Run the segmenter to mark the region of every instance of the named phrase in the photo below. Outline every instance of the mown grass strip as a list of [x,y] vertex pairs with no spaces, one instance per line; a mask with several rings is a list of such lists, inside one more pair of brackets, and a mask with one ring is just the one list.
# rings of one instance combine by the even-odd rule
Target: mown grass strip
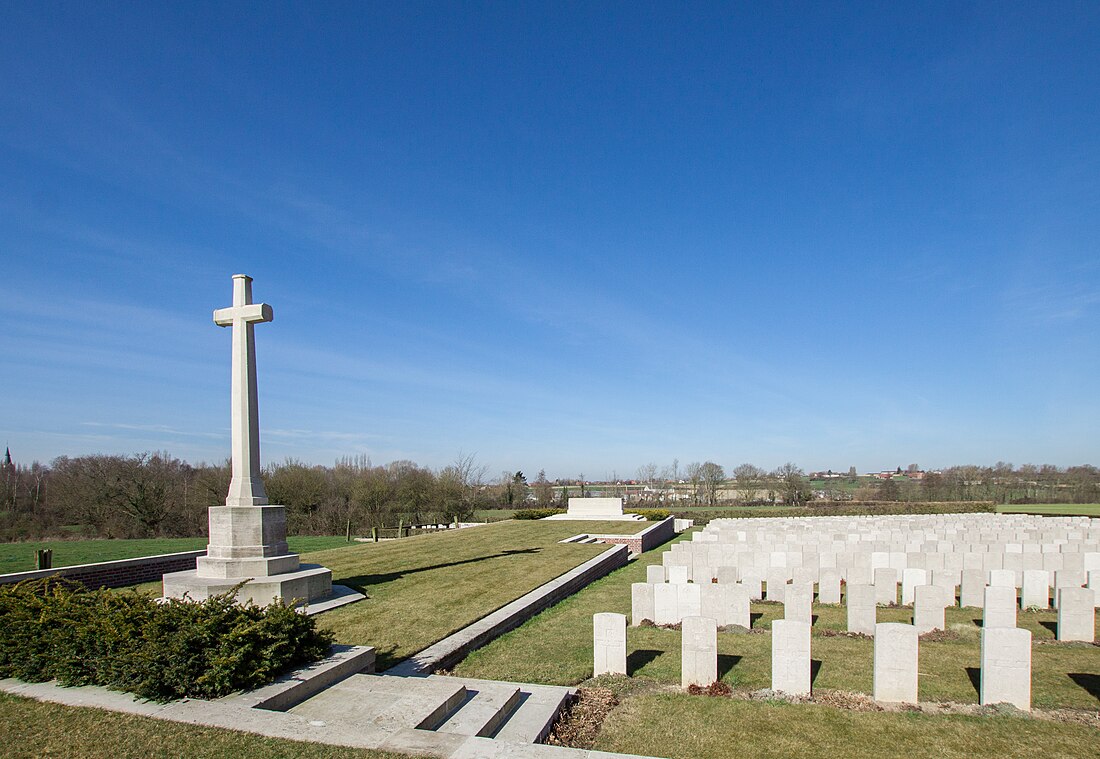
[[[20,542],[0,544],[0,574],[35,570],[35,550],[50,548],[53,552],[53,568],[204,549],[209,541],[202,537],[189,538],[171,538],[116,540],[100,539],[92,540]],[[301,553],[351,546],[343,536],[292,536],[287,539],[291,551]]]
[[0,722],[4,727],[4,744],[1,754],[12,759],[51,756],[65,757],[69,759],[131,759],[191,757],[197,759],[221,759],[225,757],[249,757],[255,759],[408,759],[406,755],[370,750],[349,748],[271,738],[237,731],[190,725],[92,708],[63,706],[0,693]]
[[934,756],[940,759],[994,759],[1040,755],[1047,759],[1079,759],[1098,756],[1096,727],[1065,724],[1018,716],[979,716],[927,715],[908,712],[858,712],[806,704],[763,703],[683,694],[649,694],[629,698],[611,713],[596,740],[595,749],[668,757],[672,759],[744,759],[785,759],[804,756],[841,757],[848,759],[905,759]]

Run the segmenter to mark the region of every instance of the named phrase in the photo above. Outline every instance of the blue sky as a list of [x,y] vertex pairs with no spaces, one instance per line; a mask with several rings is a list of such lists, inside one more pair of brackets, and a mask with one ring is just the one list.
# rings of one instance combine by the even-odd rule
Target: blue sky
[[796,463],[807,469],[1008,462],[1100,463],[1100,7],[1096,4],[740,4],[549,3],[69,4],[18,2],[0,6],[0,438],[19,460],[164,449],[192,461],[224,459],[228,452],[229,335],[209,315],[230,302],[232,273],[245,272],[276,317],[258,332],[262,458],[326,463],[354,453],[441,467],[464,451],[496,471],[624,477],[646,462]]

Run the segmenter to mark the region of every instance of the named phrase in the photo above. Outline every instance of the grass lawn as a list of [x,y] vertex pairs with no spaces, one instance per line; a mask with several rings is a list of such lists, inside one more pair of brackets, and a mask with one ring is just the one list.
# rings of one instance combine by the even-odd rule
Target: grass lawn
[[759,759],[799,757],[843,757],[847,759],[905,759],[934,756],[945,759],[999,759],[1040,755],[1048,759],[1081,759],[1100,755],[1098,729],[1084,725],[1064,724],[1012,716],[954,716],[924,715],[911,712],[858,712],[806,704],[759,703],[723,698],[666,693],[642,695],[627,699],[610,714],[593,747],[605,751],[629,752],[681,759],[740,759],[749,756]]
[[405,755],[271,738],[223,729],[195,726],[92,708],[62,706],[0,693],[0,722],[4,727],[4,744],[0,754],[11,758],[57,756],[72,759],[108,757],[142,759],[149,757],[189,757],[217,759],[234,756],[246,756],[260,759],[408,759]]
[[[608,549],[606,544],[560,544],[560,540],[583,532],[634,533],[651,525],[645,522],[534,521],[516,520],[374,543],[341,544],[340,548],[302,554],[302,562],[322,564],[333,571],[333,583],[348,585],[367,594],[367,599],[318,616],[320,625],[334,631],[339,643],[376,646],[377,669],[381,671]],[[160,593],[159,581],[136,586],[141,592]]]
[[1028,505],[1003,505],[995,507],[998,513],[1027,513],[1047,515],[1079,516],[1100,517],[1100,504],[1030,504]]
[[[177,538],[114,540],[109,539],[4,543],[0,545],[0,574],[35,570],[35,551],[39,549],[53,549],[53,567],[59,567],[203,549],[207,546],[207,538]],[[292,536],[288,538],[291,551],[302,553],[352,545],[342,536]]]
[[[987,720],[953,717],[937,723],[930,717],[875,713],[845,715],[838,710],[809,705],[765,707],[761,704],[667,694],[627,695],[607,725],[607,738],[601,738],[596,748],[674,756],[733,756],[732,752],[794,755],[816,751],[815,733],[836,731],[832,738],[838,755],[853,755],[838,745],[882,746],[877,734],[894,728],[912,730],[924,719],[932,720],[947,740],[969,735],[945,756],[961,756],[971,741],[982,741]],[[645,582],[645,565],[660,563],[661,551],[654,551],[599,581],[472,654],[455,668],[456,675],[566,685],[583,683],[592,673],[592,614],[603,611],[630,614],[630,582]],[[1019,624],[1033,633],[1033,705],[1042,708],[1077,708],[1095,711],[1100,703],[1100,648],[1086,643],[1053,643],[1055,612],[1020,612]],[[953,639],[920,643],[919,696],[922,701],[978,702],[977,673],[979,658],[980,609],[948,609],[947,622]],[[821,663],[814,682],[815,689],[871,693],[873,644],[869,639],[828,636],[828,632],[846,630],[846,610],[840,605],[816,605],[811,657]],[[628,628],[628,671],[634,677],[659,684],[678,685],[680,677],[680,633],[674,629]],[[770,635],[723,632],[718,635],[720,679],[732,686],[754,690],[770,687]],[[725,710],[731,720],[753,719],[739,710],[749,709],[776,716],[776,732],[750,727],[752,735],[734,739],[733,726],[693,731],[698,709]],[[774,619],[783,617],[781,604],[753,603],[753,630],[767,630]],[[911,622],[910,608],[879,608],[878,621]],[[1013,725],[1028,723],[1019,730],[1035,730],[1035,737],[1066,728],[1030,720],[1009,721]],[[714,745],[699,746],[700,736],[713,735]],[[665,727],[647,728],[649,718]],[[667,742],[656,738],[667,733]]]
[[334,582],[358,588],[368,594],[368,599],[321,615],[321,625],[334,631],[340,643],[375,645],[380,671],[469,624],[604,551],[609,547],[601,544],[581,545],[558,543],[563,539],[582,532],[633,533],[650,525],[643,522],[510,521],[475,527],[304,555],[303,559],[332,568]]

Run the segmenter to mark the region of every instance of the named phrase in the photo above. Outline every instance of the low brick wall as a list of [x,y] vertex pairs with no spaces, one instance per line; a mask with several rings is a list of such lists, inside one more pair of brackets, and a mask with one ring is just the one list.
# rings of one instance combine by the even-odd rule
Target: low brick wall
[[56,576],[79,582],[92,589],[103,587],[116,588],[157,580],[165,573],[195,569],[197,557],[205,555],[205,550],[191,551],[55,568],[0,575],[0,584],[16,583],[21,581]]
[[628,546],[630,552],[634,554],[640,554],[666,542],[675,536],[675,521],[674,517],[669,517],[633,535],[594,535],[600,542]]

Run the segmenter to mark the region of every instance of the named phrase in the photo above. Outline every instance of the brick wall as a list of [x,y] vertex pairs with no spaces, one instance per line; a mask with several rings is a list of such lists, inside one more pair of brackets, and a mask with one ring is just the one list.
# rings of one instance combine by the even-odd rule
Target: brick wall
[[205,555],[205,550],[192,551],[56,568],[0,575],[0,585],[52,576],[56,576],[82,583],[90,588],[109,587],[121,587],[158,580],[165,573],[195,569],[197,557]]
[[603,543],[626,545],[631,553],[638,554],[660,545],[672,538],[675,534],[674,517],[669,517],[633,535],[599,535],[595,536]]

